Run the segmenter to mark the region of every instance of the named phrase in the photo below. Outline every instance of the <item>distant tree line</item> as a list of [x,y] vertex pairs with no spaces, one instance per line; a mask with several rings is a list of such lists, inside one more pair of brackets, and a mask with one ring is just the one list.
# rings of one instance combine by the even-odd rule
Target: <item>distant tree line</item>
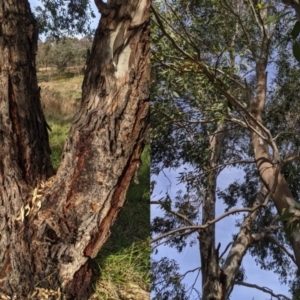
[[75,68],[81,72],[84,68],[87,58],[87,54],[92,44],[91,39],[87,36],[80,39],[71,37],[64,38],[59,40],[56,40],[52,38],[47,38],[44,42],[39,40],[38,44],[37,63],[37,68],[42,70],[46,70],[50,67],[55,67],[60,73],[71,67]]

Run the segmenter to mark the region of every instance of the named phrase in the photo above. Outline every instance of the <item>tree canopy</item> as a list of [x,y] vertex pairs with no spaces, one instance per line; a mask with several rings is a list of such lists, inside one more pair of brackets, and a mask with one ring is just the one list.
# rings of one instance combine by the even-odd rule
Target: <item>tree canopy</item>
[[60,0],[39,0],[41,4],[37,6],[34,13],[39,27],[40,33],[57,38],[61,38],[63,36],[72,36],[78,34],[92,34],[94,30],[91,27],[91,22],[94,17],[95,19],[95,11],[92,9],[90,0],[72,0],[68,1]]
[[[259,283],[246,283],[247,270],[242,269],[242,261],[246,253],[250,253],[262,269],[277,273],[281,282],[289,282],[290,292],[296,300],[299,295],[299,280],[298,271],[300,266],[299,243],[299,155],[300,151],[299,122],[299,25],[293,7],[279,1],[228,0],[182,1],[165,1],[153,1],[152,18],[152,119],[152,174],[158,174],[166,168],[176,169],[183,164],[186,169],[179,173],[177,179],[182,191],[174,198],[169,195],[153,199],[153,204],[160,206],[165,213],[163,217],[157,217],[152,220],[152,245],[156,248],[160,243],[175,247],[180,253],[185,246],[198,244],[202,265],[194,267],[201,271],[202,286],[184,286],[178,278],[183,278],[176,268],[176,262],[162,259],[159,270],[157,262],[153,261],[153,289],[154,299],[169,299],[171,293],[175,300],[193,296],[204,299],[227,299],[235,285],[251,286],[260,289]],[[238,214],[238,232],[227,246],[219,244],[215,237],[215,227],[219,220]],[[217,179],[223,169],[240,168],[245,176],[224,187],[217,184]],[[226,205],[223,214],[216,215],[216,203],[221,201]],[[164,282],[160,280],[162,273],[169,274]],[[284,297],[273,293],[274,297],[284,299]],[[268,289],[262,290],[272,296]]]

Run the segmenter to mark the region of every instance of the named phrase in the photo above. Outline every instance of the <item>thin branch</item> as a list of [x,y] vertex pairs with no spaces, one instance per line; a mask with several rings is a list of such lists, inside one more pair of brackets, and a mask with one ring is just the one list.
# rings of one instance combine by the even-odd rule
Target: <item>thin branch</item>
[[189,289],[191,290],[190,294],[191,296],[192,290],[195,290],[195,286],[199,276],[201,269],[201,267],[199,267],[196,269],[195,270],[199,269],[198,270],[197,276],[196,276],[192,285]]
[[233,243],[234,242],[229,242],[227,246],[225,248],[221,255],[220,254],[219,259],[221,259],[225,254],[229,248]]
[[[245,37],[246,37],[249,48],[255,60],[256,60],[256,55],[254,51],[252,49],[252,44],[249,37],[248,32],[245,28],[241,18],[240,18],[239,14],[235,13],[235,12],[231,7],[226,0],[223,0],[222,2],[221,0],[221,5],[230,12],[237,18],[239,23],[241,27]],[[223,2],[225,3],[225,5],[222,3]]]
[[292,299],[282,294],[276,294],[270,289],[266,287],[262,287],[255,284],[252,284],[240,281],[235,281],[234,284],[236,285],[240,285],[252,288],[254,288],[269,294],[273,297],[277,298],[277,299],[281,300],[282,297],[286,299],[287,300],[292,300]]
[[300,157],[299,153],[298,155],[294,155],[289,157],[282,161],[284,162],[282,162],[283,164],[287,163],[292,162],[299,159]]
[[195,178],[199,178],[199,177],[204,175],[217,169],[220,169],[230,165],[239,164],[247,164],[256,163],[256,161],[254,160],[233,160],[235,161],[227,162],[226,162],[222,164],[204,171],[196,176],[193,176],[186,179],[185,181],[189,182],[190,181],[194,180]]
[[264,27],[261,23],[261,22],[258,18],[258,16],[255,10],[252,0],[248,0],[249,3],[254,17],[258,26],[260,29],[262,36],[264,33]]
[[273,151],[273,159],[274,159],[276,164],[280,164],[281,161],[279,151],[275,142],[270,132],[266,127],[265,130],[264,130],[267,135],[267,138],[263,137],[260,132],[251,125],[250,124],[245,118],[244,120],[248,127],[252,130],[264,140],[272,147]]
[[[207,222],[206,224],[197,226],[187,226],[174,229],[155,238],[150,241],[151,244],[156,242],[168,236],[181,231],[189,230],[188,232],[184,233],[184,235],[192,233],[196,231],[203,230],[216,223],[222,219],[232,214],[243,212],[247,212],[251,213],[255,212],[258,208],[266,207],[271,197],[275,191],[278,183],[278,177],[280,170],[280,165],[278,164],[276,168],[275,176],[275,180],[273,185],[272,187],[265,198],[263,203],[254,205],[252,208],[244,208],[234,209],[227,212],[214,219]],[[157,245],[152,248],[155,248],[159,246],[160,245]],[[163,244],[164,242],[160,243]]]
[[247,128],[249,128],[253,131],[265,141],[268,142],[268,139],[265,137],[258,131],[252,126],[250,124],[244,116],[244,120],[247,126]]
[[280,243],[273,237],[270,235],[266,235],[266,238],[270,239],[270,240],[286,253],[297,266],[296,261],[293,254],[292,254]]
[[182,54],[193,61],[194,61],[194,58],[191,56],[179,46],[176,42],[170,35],[166,30],[161,20],[161,18],[159,14],[154,8],[155,7],[151,6],[151,9],[154,14],[156,20],[160,28],[164,34],[171,42],[176,49]]
[[[197,226],[194,223],[185,216],[178,212],[172,210],[168,210],[167,212],[172,214],[176,216],[180,219],[190,224],[190,226]],[[158,204],[162,206],[163,207],[165,203],[163,201],[159,200],[157,201],[151,201],[150,204]]]
[[[173,9],[172,5],[169,4],[167,0],[165,0],[165,2],[168,7],[172,12],[175,16],[177,20],[181,25],[185,33],[189,40],[189,44],[198,52],[199,50],[199,46],[196,45],[193,41],[193,39],[196,39],[196,37],[192,35],[186,30],[186,26],[185,25],[182,21],[182,17],[179,17],[175,10]],[[170,26],[171,25],[168,25],[172,28],[174,28]]]
[[105,15],[109,14],[109,13],[111,10],[111,8],[109,8],[108,4],[104,2],[101,0],[94,0],[96,6],[101,14]]
[[241,127],[248,128],[247,124],[241,120],[231,117],[226,117],[225,120],[231,122],[235,123],[241,126]]
[[280,136],[284,134],[289,134],[298,135],[300,134],[295,132],[289,131],[281,131],[283,132],[279,132],[273,139],[274,142],[279,136]]
[[216,223],[226,217],[232,214],[243,212],[253,212],[258,209],[265,206],[265,204],[261,204],[251,208],[242,208],[234,209],[225,213],[214,219],[207,222],[206,224],[197,226],[187,226],[174,229],[155,238],[151,240],[151,243],[154,243],[161,239],[178,232],[182,231],[189,230],[188,234],[199,230],[203,230]]
[[172,277],[179,278],[184,278],[188,273],[192,273],[196,271],[200,271],[201,269],[201,267],[197,267],[197,268],[190,270],[186,271],[184,274],[176,275],[178,276],[174,276]]
[[164,240],[159,243],[158,243],[154,246],[152,246],[152,249],[158,248],[160,246],[166,244],[170,241],[180,236],[181,237],[185,237],[183,236],[189,235],[197,230],[193,230],[195,231],[190,231],[188,232],[175,234],[175,235],[168,238],[169,239]]

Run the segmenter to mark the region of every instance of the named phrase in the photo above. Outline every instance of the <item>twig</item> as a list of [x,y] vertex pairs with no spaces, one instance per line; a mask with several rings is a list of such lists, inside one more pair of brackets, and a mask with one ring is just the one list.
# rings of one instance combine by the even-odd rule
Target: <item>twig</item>
[[[278,164],[276,168],[275,176],[275,180],[273,185],[272,187],[265,198],[263,203],[262,204],[258,204],[251,208],[247,207],[248,208],[240,208],[231,210],[225,213],[214,219],[207,222],[206,224],[197,226],[187,226],[174,229],[155,238],[150,241],[151,244],[156,242],[168,236],[181,231],[190,230],[187,232],[183,234],[188,234],[192,233],[196,231],[203,230],[216,223],[222,219],[232,214],[243,212],[247,212],[251,213],[255,212],[258,208],[266,207],[271,197],[275,191],[278,183],[278,177],[280,170],[280,165]],[[154,248],[158,247],[158,245],[157,244]]]
[[287,300],[292,300],[292,299],[282,294],[276,294],[270,289],[266,287],[262,287],[255,284],[252,284],[240,281],[235,281],[234,284],[236,285],[240,285],[252,288],[254,288],[269,294],[273,297],[277,298],[277,299],[281,300],[281,297],[285,298]]
[[233,243],[234,242],[229,242],[227,246],[226,245],[225,249],[219,257],[220,260],[225,254],[229,248]]
[[270,240],[280,248],[290,257],[293,262],[294,262],[297,266],[296,261],[293,254],[292,254],[280,243],[273,237],[270,235],[266,235],[266,238],[270,239]]
[[188,234],[199,230],[203,230],[216,223],[222,219],[232,214],[243,212],[253,212],[259,208],[266,206],[264,205],[266,204],[261,204],[251,208],[242,208],[234,209],[223,214],[213,220],[208,221],[206,224],[197,226],[187,226],[174,229],[155,238],[151,240],[151,243],[154,243],[161,239],[178,232],[182,231],[189,230]]

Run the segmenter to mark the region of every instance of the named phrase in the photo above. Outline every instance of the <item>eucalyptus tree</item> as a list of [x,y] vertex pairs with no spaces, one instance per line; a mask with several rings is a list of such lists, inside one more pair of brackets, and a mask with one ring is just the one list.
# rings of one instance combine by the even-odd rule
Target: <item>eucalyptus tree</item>
[[[195,271],[201,272],[202,286],[197,288],[195,284],[189,288],[197,290],[202,299],[228,299],[235,285],[242,285],[257,288],[278,298],[282,297],[265,288],[244,282],[246,270],[242,270],[242,261],[247,251],[252,254],[263,269],[272,270],[278,273],[282,281],[287,281],[289,275],[294,275],[290,282],[291,292],[297,295],[299,284],[296,274],[300,267],[299,208],[299,181],[297,177],[299,165],[299,106],[296,100],[299,96],[298,79],[299,70],[298,57],[298,44],[299,26],[293,8],[278,1],[237,1],[233,0],[211,1],[164,1],[153,2],[153,16],[152,39],[153,46],[152,79],[152,172],[157,174],[165,168],[176,168],[185,164],[187,170],[178,174],[178,180],[186,189],[173,199],[168,193],[164,198],[152,200],[154,205],[160,204],[166,215],[152,220],[153,246],[168,244],[180,251],[190,243],[199,245],[201,266],[196,266]],[[239,231],[224,250],[215,240],[215,226],[221,219],[238,213],[244,213],[238,223]],[[163,285],[158,279],[158,271],[153,273],[153,292],[157,299],[163,299],[170,291],[170,286],[175,286],[180,294],[185,287],[177,280],[184,277],[176,271],[169,275]],[[223,169],[234,166],[240,168],[245,172],[244,182],[236,181],[225,188],[217,187],[217,177]],[[223,199],[227,207],[222,215],[216,216],[216,202]]]
[[[109,236],[109,230],[124,203],[128,186],[137,169],[140,155],[143,147],[144,134],[148,126],[149,92],[148,88],[149,78],[149,16],[150,0],[114,1],[107,3],[100,0],[96,1],[101,17],[94,39],[84,78],[81,106],[73,121],[69,135],[64,148],[61,165],[55,175],[51,164],[47,128],[40,101],[40,89],[37,82],[35,57],[37,52],[38,24],[57,30],[62,27],[62,33],[69,28],[82,27],[86,18],[84,14],[88,1],[76,1],[46,0],[42,2],[51,13],[53,24],[49,17],[34,19],[28,0],[0,1],[0,139],[1,143],[0,158],[0,290],[2,299],[31,298],[43,299],[48,290],[56,290],[58,295],[64,294],[66,298],[85,299],[89,297],[93,277],[92,260]],[[72,14],[67,19],[67,12]],[[41,24],[42,20],[49,23]]]

